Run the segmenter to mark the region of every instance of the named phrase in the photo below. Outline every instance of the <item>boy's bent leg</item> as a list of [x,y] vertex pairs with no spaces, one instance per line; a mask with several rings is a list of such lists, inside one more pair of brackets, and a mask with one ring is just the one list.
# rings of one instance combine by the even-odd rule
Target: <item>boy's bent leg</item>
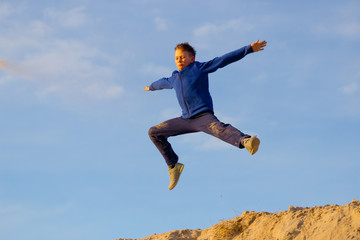
[[226,124],[218,120],[215,115],[211,114],[207,114],[200,118],[202,118],[203,119],[198,119],[202,122],[201,127],[201,131],[216,137],[230,144],[239,148],[244,148],[244,140],[251,137],[250,135],[245,134],[236,128],[229,124]]
[[152,141],[158,149],[164,158],[169,168],[173,168],[178,161],[178,157],[174,151],[171,145],[168,141],[168,137],[188,133],[195,132],[188,123],[186,119],[180,118],[176,118],[168,120],[150,128],[149,131],[149,136]]

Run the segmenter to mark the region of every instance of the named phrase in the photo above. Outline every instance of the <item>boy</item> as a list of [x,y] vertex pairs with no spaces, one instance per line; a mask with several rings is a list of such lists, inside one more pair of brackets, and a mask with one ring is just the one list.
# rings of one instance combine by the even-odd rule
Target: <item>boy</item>
[[260,140],[255,136],[250,136],[243,133],[229,124],[225,124],[220,121],[214,116],[212,99],[209,91],[208,74],[216,71],[216,70],[241,59],[250,53],[256,52],[264,50],[267,42],[258,40],[252,44],[231,52],[207,62],[199,62],[195,61],[196,52],[192,46],[187,43],[178,44],[175,48],[175,62],[179,71],[174,71],[171,77],[161,79],[144,88],[145,91],[151,91],[174,88],[179,103],[182,109],[182,116],[168,120],[150,128],[149,133],[150,138],[163,156],[169,168],[170,181],[169,190],[172,190],[176,185],[183,169],[184,165],[178,162],[178,157],[167,140],[171,136],[176,136],[182,134],[192,133],[201,131],[214,136],[228,143],[240,148],[246,148],[252,155],[256,153],[260,144]]

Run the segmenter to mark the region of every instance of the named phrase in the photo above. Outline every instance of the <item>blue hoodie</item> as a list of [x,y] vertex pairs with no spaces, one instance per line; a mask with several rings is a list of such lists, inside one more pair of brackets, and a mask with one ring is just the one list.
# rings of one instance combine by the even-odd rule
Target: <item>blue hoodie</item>
[[210,61],[206,62],[199,62],[195,61],[191,63],[184,69],[180,71],[174,71],[171,77],[167,78],[163,78],[153,82],[150,86],[150,91],[165,89],[170,89],[174,88],[175,90],[178,101],[182,109],[182,118],[190,118],[201,112],[208,111],[213,111],[213,102],[209,91],[208,74],[214,72],[219,68],[224,67],[229,64],[240,60],[248,54],[253,52],[251,45],[249,45],[226,54],[220,57],[217,57]]

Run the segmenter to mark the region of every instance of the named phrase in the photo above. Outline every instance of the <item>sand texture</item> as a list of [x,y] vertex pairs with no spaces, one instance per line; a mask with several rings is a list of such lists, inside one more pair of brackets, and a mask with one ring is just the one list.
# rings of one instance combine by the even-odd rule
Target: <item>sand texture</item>
[[353,200],[352,202],[344,206],[332,205],[308,208],[296,207],[290,206],[287,211],[276,213],[245,211],[242,215],[231,220],[226,220],[214,225],[207,229],[199,230],[191,230],[187,229],[183,230],[176,230],[160,234],[153,234],[140,240],[218,240],[222,239],[226,240],[230,239],[239,240],[345,240],[349,239],[360,240],[360,201]]

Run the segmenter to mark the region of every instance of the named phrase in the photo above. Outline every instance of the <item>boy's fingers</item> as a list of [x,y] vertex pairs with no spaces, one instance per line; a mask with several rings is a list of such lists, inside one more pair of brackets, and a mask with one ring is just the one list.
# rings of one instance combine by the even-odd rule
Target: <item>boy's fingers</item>
[[263,48],[266,47],[267,43],[265,40],[263,41],[262,41],[258,44],[259,46],[259,50],[257,51],[261,51],[265,49]]
[[257,41],[256,41],[250,45],[253,47],[254,52],[261,51],[263,51],[265,46],[266,46],[267,42],[264,40],[260,42],[259,41],[258,39]]

